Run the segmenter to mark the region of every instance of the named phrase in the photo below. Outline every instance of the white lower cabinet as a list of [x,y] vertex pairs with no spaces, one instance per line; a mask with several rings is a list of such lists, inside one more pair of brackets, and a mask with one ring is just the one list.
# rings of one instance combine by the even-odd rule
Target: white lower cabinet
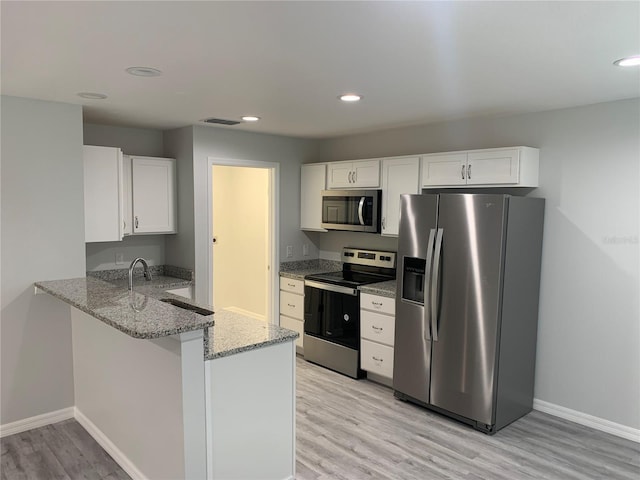
[[304,313],[304,281],[285,277],[280,277],[280,326],[298,332],[300,336],[296,340],[296,350],[301,354],[303,349]]
[[395,327],[395,299],[391,298],[363,293],[361,297],[361,369],[390,381],[393,376],[394,343]]

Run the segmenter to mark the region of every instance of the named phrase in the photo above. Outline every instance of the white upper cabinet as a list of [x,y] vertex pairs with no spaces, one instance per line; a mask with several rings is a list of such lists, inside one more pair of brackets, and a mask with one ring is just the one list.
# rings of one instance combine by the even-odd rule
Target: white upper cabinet
[[98,242],[121,241],[124,233],[123,216],[124,202],[123,198],[124,192],[122,163],[122,152],[119,148],[95,146],[83,146],[84,175],[85,236],[85,243]]
[[175,159],[144,157],[131,156],[132,170],[132,198],[133,234],[170,233],[176,233],[176,192]]
[[382,235],[397,236],[399,227],[400,197],[401,194],[420,194],[419,172],[420,164],[420,157],[416,156],[410,156],[411,157],[386,158],[382,160],[382,216],[381,221],[382,231]]
[[321,227],[322,220],[322,200],[321,193],[326,187],[326,164],[310,164],[301,166],[301,206],[300,227],[302,230],[321,231],[327,231]]
[[332,162],[327,165],[327,185],[328,189],[380,188],[380,159],[372,160],[360,160],[349,162]]
[[422,186],[427,187],[431,186],[454,185],[466,185],[466,175],[467,153],[450,153],[448,154],[432,154],[423,156]]
[[433,154],[423,155],[423,162],[422,187],[427,188],[456,187],[463,186],[488,187],[503,186],[538,187],[539,150],[531,147],[511,147],[504,148]]
[[122,220],[123,226],[123,236],[133,235],[132,197],[132,164],[131,157],[127,155],[123,155],[122,161],[123,183],[123,216]]

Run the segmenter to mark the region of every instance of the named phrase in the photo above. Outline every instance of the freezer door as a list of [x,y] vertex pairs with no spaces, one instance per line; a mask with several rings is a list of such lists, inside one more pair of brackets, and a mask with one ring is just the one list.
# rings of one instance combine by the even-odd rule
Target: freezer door
[[486,425],[494,425],[494,390],[496,374],[496,359],[499,329],[499,307],[501,300],[501,289],[504,241],[506,223],[507,197],[500,195],[468,194],[440,195],[438,226],[442,231],[442,248],[434,254],[440,261],[440,272],[435,276],[438,280],[436,334],[433,342],[430,399],[430,404]]
[[431,255],[428,251],[430,242],[432,248],[437,219],[438,195],[401,195],[401,201],[397,261],[397,282],[394,355],[393,389],[427,404],[429,393],[431,349],[431,337],[428,320],[425,316],[425,303],[428,299],[428,286]]

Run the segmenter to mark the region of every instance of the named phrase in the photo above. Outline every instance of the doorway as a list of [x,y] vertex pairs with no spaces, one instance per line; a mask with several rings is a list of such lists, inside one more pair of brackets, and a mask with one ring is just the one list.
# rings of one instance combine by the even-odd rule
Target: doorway
[[273,297],[277,284],[273,276],[279,270],[271,266],[277,265],[276,214],[277,166],[271,163],[210,159],[210,236],[211,240],[209,288],[210,302],[216,311],[226,310],[271,323],[277,323],[277,302]]

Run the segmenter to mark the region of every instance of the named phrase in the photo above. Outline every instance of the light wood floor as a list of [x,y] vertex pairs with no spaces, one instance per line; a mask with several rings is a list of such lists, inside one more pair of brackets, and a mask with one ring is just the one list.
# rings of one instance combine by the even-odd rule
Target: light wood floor
[[[297,364],[297,480],[412,480],[459,479],[463,480],[594,479],[640,479],[640,445],[538,412],[533,412],[491,437],[425,409],[395,399],[389,388],[367,381],[357,381],[306,362],[299,358]],[[76,421],[70,420],[2,439],[1,480],[80,479],[124,480],[129,478]]]

